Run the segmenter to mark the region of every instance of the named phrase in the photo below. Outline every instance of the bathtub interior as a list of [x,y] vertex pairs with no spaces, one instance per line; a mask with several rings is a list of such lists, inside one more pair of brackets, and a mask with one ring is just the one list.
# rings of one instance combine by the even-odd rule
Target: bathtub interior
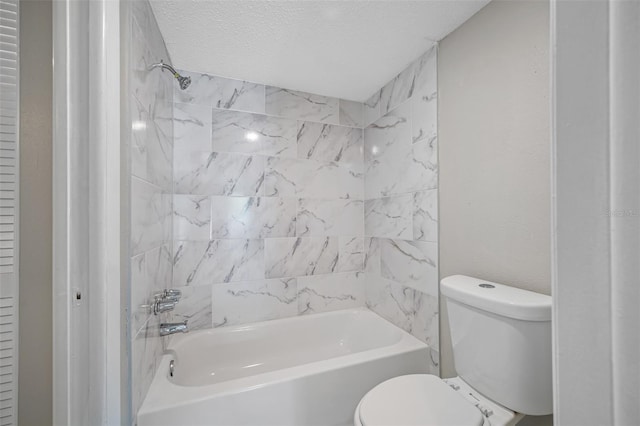
[[365,308],[361,308],[257,323],[241,326],[204,330],[176,337],[168,347],[174,361],[174,375],[168,379],[178,386],[203,386],[260,374],[385,347],[398,343],[403,337],[404,332]]

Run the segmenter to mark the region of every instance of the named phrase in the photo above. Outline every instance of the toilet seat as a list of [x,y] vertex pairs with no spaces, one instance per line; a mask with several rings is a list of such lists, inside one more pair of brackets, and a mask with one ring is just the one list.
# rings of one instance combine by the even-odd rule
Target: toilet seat
[[437,376],[425,374],[415,374],[392,378],[371,389],[362,399],[356,410],[354,418],[356,425],[369,426],[387,426],[391,425],[416,426],[434,425],[445,426],[480,426],[484,424],[484,417],[480,411]]

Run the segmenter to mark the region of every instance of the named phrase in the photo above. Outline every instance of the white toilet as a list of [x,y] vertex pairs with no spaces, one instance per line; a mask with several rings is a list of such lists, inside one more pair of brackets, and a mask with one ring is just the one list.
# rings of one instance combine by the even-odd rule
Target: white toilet
[[455,366],[459,376],[452,379],[441,379],[435,375],[419,374],[396,377],[377,385],[364,396],[356,409],[354,420],[355,426],[397,426],[422,425],[457,426],[488,425],[495,426],[514,425],[526,415],[547,415],[552,413],[551,297],[462,275],[446,277],[441,282],[441,294],[445,297],[449,318]]

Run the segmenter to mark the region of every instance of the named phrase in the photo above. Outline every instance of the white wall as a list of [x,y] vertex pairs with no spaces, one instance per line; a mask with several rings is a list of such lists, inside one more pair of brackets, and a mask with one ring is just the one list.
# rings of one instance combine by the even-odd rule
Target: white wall
[[[453,274],[470,275],[546,294],[550,293],[550,101],[549,3],[545,1],[515,1],[493,1],[440,43],[438,66],[440,165],[440,266],[441,278]],[[442,373],[444,377],[455,375],[452,358],[446,311],[441,311],[441,351]]]

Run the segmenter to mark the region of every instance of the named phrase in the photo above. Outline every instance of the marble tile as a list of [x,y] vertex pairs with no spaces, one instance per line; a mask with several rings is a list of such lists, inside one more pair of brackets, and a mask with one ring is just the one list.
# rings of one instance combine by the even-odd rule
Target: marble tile
[[191,77],[191,84],[186,90],[182,90],[176,85],[174,94],[175,98],[175,102],[197,104],[211,106],[215,108],[261,113],[265,113],[265,89],[264,85],[238,80],[231,79],[186,71],[179,71],[181,75]]
[[413,158],[413,149],[411,137],[410,114],[410,104],[404,104],[382,117],[365,129],[364,133],[365,143],[365,162],[366,166],[365,195],[367,199],[407,192],[405,180],[410,176]]
[[437,90],[437,52],[438,46],[436,44],[415,60],[415,85],[413,95],[422,91],[429,93],[435,93]]
[[172,127],[165,122],[163,116],[167,115],[166,104],[151,105],[154,109],[149,111],[134,97],[132,101],[132,149],[131,174],[136,176],[164,189],[170,190],[172,180],[171,176],[173,156],[172,151]]
[[297,220],[296,223],[296,236],[331,236],[357,234],[362,234],[364,230],[363,217],[363,201],[354,199],[308,199],[299,199]]
[[213,313],[214,311],[213,322],[215,327],[276,319],[297,315],[298,308],[297,301],[297,280],[293,278],[263,280],[223,284],[217,284],[212,287]]
[[270,196],[310,198],[327,198],[362,199],[364,174],[361,165],[350,163],[324,163],[310,160],[269,157],[267,161],[265,175],[265,195]]
[[435,74],[436,70],[435,57],[436,48],[434,46],[418,58],[404,70],[382,88],[381,93],[380,113],[384,114],[390,111],[413,96],[415,92],[421,90],[427,83],[435,81]]
[[411,334],[420,340],[428,344],[434,351],[439,351],[439,310],[438,297],[415,290],[414,298],[415,314],[411,326]]
[[261,154],[263,147],[263,137],[264,115],[247,113],[234,111],[213,110],[212,127],[212,138],[214,151],[253,154]]
[[[435,356],[429,367],[438,372],[437,233],[437,98],[435,54],[425,54],[364,104],[193,73],[194,81],[187,92],[178,91],[166,72],[143,76],[142,85],[158,84],[174,98],[174,120],[168,121],[164,96],[143,98],[138,121],[145,123],[133,138],[132,167],[145,182],[137,182],[142,198],[133,201],[148,211],[174,212],[175,246],[163,249],[173,264],[173,286],[183,289],[183,299],[171,317],[176,321],[187,319],[191,329],[237,324],[366,305],[430,345]],[[166,195],[165,169],[148,168],[148,139],[157,144],[153,155],[161,154],[166,140],[176,140],[167,157],[173,163],[174,199]],[[132,227],[149,231],[133,233],[143,243],[131,244],[138,250],[161,250],[164,238],[171,238],[171,227],[155,233],[151,219],[132,219]],[[165,286],[166,271],[154,277],[149,251],[136,258],[138,268],[147,269],[146,277],[134,280]],[[138,330],[151,341],[158,324],[146,328],[147,315],[138,319]],[[154,53],[145,53],[138,62],[143,65]],[[152,364],[160,357],[147,349]],[[135,380],[147,386],[142,371]],[[156,202],[145,191],[159,194]],[[132,303],[145,297],[132,294]],[[363,132],[364,124],[374,123]]]
[[149,180],[147,166],[147,145],[150,133],[153,133],[148,128],[154,125],[147,110],[143,106],[135,97],[131,97],[131,109],[132,113],[131,134],[131,174],[143,180]]
[[143,401],[151,384],[163,351],[161,338],[158,333],[159,323],[159,317],[151,316],[140,331],[132,339],[131,345],[132,381],[132,404],[134,413],[136,414]]
[[381,94],[381,90],[378,90],[365,102],[363,108],[364,118],[363,127],[367,126],[380,118],[381,114],[380,108]]
[[428,345],[431,350],[431,356],[429,360],[430,371],[439,374],[439,313],[438,298],[384,278],[367,274],[366,297],[366,306],[395,325],[403,329]]
[[296,140],[297,122],[293,120],[263,115],[232,111],[214,110],[212,122],[213,151],[271,155],[283,157],[296,157],[297,147]]
[[434,189],[438,187],[438,166],[437,139],[423,139],[412,145],[412,157],[410,166],[407,170],[406,178],[401,186],[401,188],[407,191],[416,191],[430,189]]
[[209,197],[200,195],[180,195],[176,194],[173,198],[174,215],[173,222],[173,239],[180,240],[209,241],[211,229],[211,201]]
[[155,16],[148,1],[144,0],[135,0],[131,2],[132,4],[132,15],[133,21],[139,25],[140,33],[132,33],[132,44],[137,44],[144,38],[150,49],[158,59],[163,59],[167,60],[169,56],[166,46],[158,25],[155,19]]
[[131,308],[130,321],[132,377],[131,381],[133,420],[149,388],[163,350],[163,339],[158,334],[160,317],[152,316],[148,303],[155,293],[171,283],[171,251],[170,241],[172,233],[173,139],[173,79],[171,75],[158,69],[149,69],[151,65],[169,57],[148,1],[133,1],[132,6],[132,18],[128,23],[130,30],[128,68],[125,78],[129,80],[129,98],[131,126],[131,205],[131,251],[134,256],[131,260],[130,283]]
[[148,296],[149,298],[163,290],[171,287],[172,281],[173,263],[171,241],[167,240],[162,246],[152,249],[146,253],[146,259],[148,282]]
[[174,191],[180,194],[243,196],[264,195],[264,184],[265,158],[260,156],[251,156],[239,154],[211,152],[193,152],[176,149],[175,158],[174,174],[175,178]]
[[266,113],[272,115],[310,121],[334,124],[339,124],[339,100],[334,98],[270,86],[266,86]]
[[171,218],[172,206],[171,195],[163,193],[161,189],[135,177],[131,178],[131,247],[132,255],[136,255],[149,250],[160,245],[165,241],[169,240],[171,236]]
[[147,162],[149,181],[157,185],[167,192],[171,193],[173,186],[172,177],[173,165],[173,132],[172,107],[170,103],[163,102],[157,105],[156,110],[150,112],[156,126],[152,127],[153,131],[151,139],[147,145]]
[[382,114],[385,114],[392,110],[410,98],[414,89],[415,65],[412,64],[404,70],[382,88],[381,92],[380,109]]
[[427,87],[414,95],[410,100],[411,108],[412,136],[413,143],[423,139],[432,140],[437,139],[437,90]]
[[257,238],[280,237],[294,237],[296,228],[296,199],[292,198],[260,197],[213,197],[211,205],[211,238]]
[[212,128],[212,111],[211,107],[201,105],[187,104],[174,104],[173,108],[174,120],[174,142],[175,146],[184,151],[212,151],[212,146],[211,134]]
[[380,275],[381,273],[380,243],[380,241],[378,238],[366,237],[364,239],[364,270],[367,274]]
[[[144,0],[132,0],[130,3],[131,6],[132,18],[137,21],[141,21],[141,23],[145,29],[145,33],[149,34],[152,33],[152,29],[150,27],[150,21],[153,14],[151,7],[148,1]],[[138,39],[133,38],[134,43]]]
[[365,287],[364,274],[360,272],[350,272],[344,273],[298,278],[298,314],[310,314],[336,310],[345,309],[362,306],[365,304]]
[[438,248],[437,243],[427,242],[419,242],[399,240],[384,239],[380,241],[381,265],[381,273],[383,277],[413,288],[434,296],[438,295]]
[[145,28],[149,32],[148,26],[149,26],[148,22],[153,15],[151,7],[148,1],[144,0],[132,0],[130,3],[133,18],[137,20],[141,20],[146,23]]
[[323,238],[271,238],[265,240],[265,265],[266,277],[270,278],[289,277],[295,277],[320,274],[327,274],[336,271],[339,254],[339,245],[337,237],[327,237]]
[[147,269],[145,254],[143,253],[131,258],[131,322],[131,336],[135,336],[147,320],[151,314],[149,303],[149,289]]
[[410,127],[406,119],[410,112],[410,103],[405,103],[377,121],[365,130],[365,155],[366,167],[365,190],[366,199],[427,189],[433,189],[437,187],[438,172],[437,157],[437,139],[422,139],[413,143],[410,132]]
[[339,257],[337,270],[340,272],[356,271],[358,272],[363,271],[364,265],[364,238],[360,236],[339,236]]
[[354,163],[363,163],[363,131],[359,128],[350,127],[310,122],[298,122],[298,129],[297,137],[298,149],[298,157],[308,159],[326,162],[335,161],[344,161]]
[[365,126],[364,121],[364,107],[363,103],[359,102],[340,99],[339,102],[339,121],[341,125],[361,128]]
[[412,194],[404,194],[396,196],[375,199],[365,201],[365,207],[364,211],[365,219],[365,235],[369,236],[378,237],[405,239],[409,240],[413,239],[413,220],[414,204]]
[[157,69],[150,69],[151,64],[160,62],[161,58],[166,58],[166,51],[158,49],[155,43],[148,41],[154,39],[153,35],[149,33],[152,25],[150,18],[137,16],[132,19],[132,41],[130,52],[130,67],[129,71],[130,81],[130,92],[136,100],[148,111],[152,110],[154,104],[158,101],[171,102],[173,89],[170,85],[172,77],[169,73],[164,73]]
[[432,190],[420,191],[413,193],[413,240],[426,241],[438,242],[438,192],[436,188]]
[[191,331],[210,328],[212,327],[212,309],[211,286],[207,285],[203,286],[195,286],[179,287],[178,290],[182,291],[182,296],[179,302],[171,313],[171,322],[180,322],[187,321],[188,329]]
[[251,280],[264,278],[264,244],[263,240],[231,239],[229,240],[215,240],[207,242],[193,241],[176,241],[174,248],[174,266],[173,283],[174,287],[205,285],[216,283]]
[[415,290],[411,288],[376,275],[366,274],[367,278],[366,293],[366,305],[367,307],[392,323],[410,333],[415,322],[415,318],[417,309],[415,302]]

